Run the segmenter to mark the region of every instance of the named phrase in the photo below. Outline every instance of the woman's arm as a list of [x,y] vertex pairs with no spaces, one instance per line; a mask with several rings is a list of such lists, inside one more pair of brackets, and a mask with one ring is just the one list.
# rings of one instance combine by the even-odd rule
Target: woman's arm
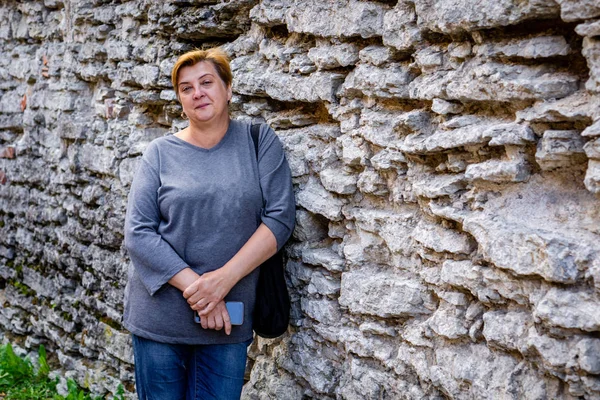
[[[136,173],[129,193],[124,232],[125,236],[124,244],[140,278],[150,295],[153,295],[176,274],[189,266],[162,237],[158,232],[158,227],[161,219],[158,206],[157,191],[160,186],[160,178],[152,164],[147,160],[145,155],[140,162],[140,165]],[[147,150],[152,153],[152,147]]]
[[[206,315],[201,315],[201,324],[204,329],[211,329],[220,330],[225,328],[225,333],[229,336],[232,328],[228,311],[223,300],[219,300],[211,312]],[[200,278],[200,276],[190,268],[186,268],[178,273],[169,280],[169,284],[170,284],[183,291],[190,286]]]
[[236,283],[277,252],[277,243],[274,235],[265,224],[261,224],[255,232],[234,257],[227,262],[224,266],[216,270],[203,274],[184,290],[183,294],[193,310],[199,311],[201,317],[209,314],[219,302],[223,300]]

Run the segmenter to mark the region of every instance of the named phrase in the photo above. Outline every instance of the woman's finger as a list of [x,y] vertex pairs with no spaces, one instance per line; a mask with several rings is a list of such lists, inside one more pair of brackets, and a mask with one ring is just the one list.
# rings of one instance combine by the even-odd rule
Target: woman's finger
[[208,301],[205,299],[201,299],[195,303],[190,303],[192,309],[198,311],[203,310],[206,308]]
[[195,293],[188,297],[187,300],[188,304],[193,305],[205,297],[199,292],[195,292]]
[[207,320],[209,330],[210,329],[215,329],[216,325],[215,319],[214,315],[209,315],[208,317],[207,315]]
[[200,311],[200,315],[202,316],[206,316],[210,314],[215,308],[218,303],[216,302],[211,302],[207,304],[204,309]]
[[207,318],[205,317],[200,316],[201,325],[203,329],[208,329],[208,327]]
[[229,314],[226,307],[224,306],[223,305],[221,312],[222,317],[226,335],[230,335],[232,327],[231,325],[230,318]]

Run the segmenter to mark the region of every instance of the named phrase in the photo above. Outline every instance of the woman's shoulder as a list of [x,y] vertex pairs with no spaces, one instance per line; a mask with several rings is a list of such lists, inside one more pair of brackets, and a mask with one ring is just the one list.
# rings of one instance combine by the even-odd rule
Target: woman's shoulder
[[173,139],[174,135],[173,134],[170,134],[153,139],[148,145],[147,145],[143,152],[143,157],[148,161],[154,161],[159,158],[161,153],[168,151],[172,147],[174,143]]

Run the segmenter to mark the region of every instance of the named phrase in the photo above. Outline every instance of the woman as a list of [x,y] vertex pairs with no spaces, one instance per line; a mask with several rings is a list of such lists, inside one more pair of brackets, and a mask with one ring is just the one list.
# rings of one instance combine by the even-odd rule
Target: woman
[[[134,350],[137,392],[140,399],[235,399],[240,397],[245,369],[247,347],[252,341],[252,315],[258,271],[256,267],[280,249],[293,231],[295,208],[289,167],[280,142],[272,130],[264,126],[260,129],[258,161],[248,124],[229,119],[228,104],[232,95],[232,75],[227,57],[221,49],[191,51],[179,57],[172,71],[172,83],[190,126],[175,134],[154,140],[145,151],[129,194],[125,228],[125,245],[132,261],[125,299],[124,325],[132,333]],[[244,320],[242,325],[232,327],[226,305],[226,301],[239,301],[244,303]],[[194,322],[195,312],[200,316],[201,325]]]

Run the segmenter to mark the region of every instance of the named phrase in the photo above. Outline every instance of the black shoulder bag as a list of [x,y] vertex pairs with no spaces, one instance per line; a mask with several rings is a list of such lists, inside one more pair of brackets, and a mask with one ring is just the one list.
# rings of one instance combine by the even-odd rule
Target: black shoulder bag
[[[253,329],[257,335],[266,338],[275,338],[284,334],[287,330],[289,324],[290,302],[288,291],[284,276],[283,265],[283,255],[281,250],[258,267],[260,268],[256,295],[256,299],[253,317]],[[258,146],[260,125],[255,124],[251,126],[251,134],[254,145],[256,158],[258,164]],[[264,204],[264,194],[263,196],[263,206]]]

